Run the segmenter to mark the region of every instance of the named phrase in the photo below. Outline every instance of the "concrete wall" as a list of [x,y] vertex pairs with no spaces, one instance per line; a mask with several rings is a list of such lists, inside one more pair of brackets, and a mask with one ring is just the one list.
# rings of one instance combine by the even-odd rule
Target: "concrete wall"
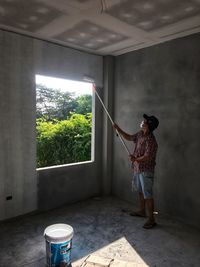
[[[35,128],[35,74],[38,74],[51,76],[78,80],[82,80],[84,75],[92,76],[98,85],[102,87],[102,79],[103,59],[102,57],[80,52],[76,50],[71,49],[32,38],[4,31],[0,31],[0,100],[0,127],[1,125],[0,137],[0,220],[27,213],[38,208],[47,209],[58,206],[66,202],[74,202],[91,196],[100,192],[101,163],[102,121],[101,106],[97,103],[95,110],[95,118],[96,122],[95,133],[95,162],[78,165],[68,166],[47,170],[36,171],[36,151]],[[12,196],[12,200],[6,200],[6,196]]]
[[[155,132],[159,147],[157,158],[156,174],[155,181],[155,196],[158,210],[162,213],[166,213],[199,227],[200,217],[199,207],[200,205],[200,193],[199,195],[200,181],[199,177],[200,169],[199,159],[200,157],[200,144],[199,140],[200,132],[200,75],[200,34],[190,36],[175,40],[148,48],[129,53],[116,58],[115,87],[115,121],[125,130],[130,133],[136,132],[139,128],[139,124],[142,118],[143,113],[152,114],[156,115],[160,121],[160,126]],[[113,190],[114,194],[122,198],[135,203],[137,198],[135,193],[131,194],[131,170],[127,155],[120,143],[118,138],[114,138]],[[132,150],[132,144],[129,144]]]
[[[33,43],[31,39],[25,38],[12,34],[0,31],[0,115],[0,123],[1,127],[0,136],[0,209],[0,219],[4,219],[28,212],[36,208],[36,202],[37,186],[35,163],[35,99],[34,76],[34,66],[32,62],[33,48]],[[12,200],[6,200],[7,196],[12,196]]]
[[112,125],[111,121],[112,120],[113,116],[114,86],[114,74],[115,58],[111,56],[107,56],[105,57],[104,58],[103,70],[104,82],[104,87],[103,102],[109,113],[111,120],[109,118],[105,111],[105,109],[103,113],[103,127],[102,160],[102,191],[104,195],[110,195],[112,192],[112,168],[113,164],[112,159],[113,161],[112,153],[111,153],[113,149],[112,144],[113,146],[113,132]]
[[[111,114],[114,100],[114,118],[124,130],[132,133],[138,130],[143,113],[154,114],[160,119],[159,129],[155,132],[159,146],[156,169],[155,190],[156,207],[162,213],[169,214],[197,226],[200,221],[199,206],[200,202],[199,189],[200,184],[198,163],[200,151],[199,132],[200,104],[199,79],[200,67],[199,57],[200,51],[200,35],[198,34],[123,55],[116,58],[109,57],[103,58],[32,38],[0,30],[0,110],[1,114],[0,119],[0,220],[27,213],[38,208],[42,210],[81,200],[102,193],[107,194],[111,193],[134,203],[137,199],[136,194],[131,192],[131,168],[127,154],[116,135],[112,146],[112,139],[113,133],[107,117],[102,111],[101,105],[96,100],[95,113],[95,161],[87,163],[40,170],[36,171],[35,109],[35,74],[80,80],[86,75],[93,77],[99,87],[104,86],[104,95],[101,87],[98,90]],[[113,71],[115,65],[115,79],[113,83]],[[7,196],[12,196],[12,200],[6,200]],[[129,149],[134,148],[129,142]]]

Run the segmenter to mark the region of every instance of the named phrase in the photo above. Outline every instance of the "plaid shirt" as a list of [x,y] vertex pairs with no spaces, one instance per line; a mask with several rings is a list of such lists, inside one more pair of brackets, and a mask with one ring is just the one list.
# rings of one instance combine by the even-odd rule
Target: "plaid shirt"
[[135,161],[132,165],[134,173],[147,172],[154,172],[154,169],[156,164],[155,160],[156,158],[156,154],[158,146],[154,135],[151,133],[146,136],[147,135],[144,135],[142,131],[140,131],[132,136],[132,139],[135,144],[135,147],[133,152],[133,156],[136,158],[143,156],[150,156],[150,159],[148,160],[139,162]]

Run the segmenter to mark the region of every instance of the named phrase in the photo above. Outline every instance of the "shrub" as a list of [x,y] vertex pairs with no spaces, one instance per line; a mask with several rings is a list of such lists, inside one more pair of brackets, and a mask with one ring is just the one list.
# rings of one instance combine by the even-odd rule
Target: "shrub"
[[59,120],[48,121],[45,119],[37,119],[36,123],[37,135],[37,168],[49,166],[66,164],[70,163],[81,162],[91,160],[91,139],[92,119],[92,115],[93,114],[89,113],[85,115],[79,114],[72,114],[68,120],[58,121]]

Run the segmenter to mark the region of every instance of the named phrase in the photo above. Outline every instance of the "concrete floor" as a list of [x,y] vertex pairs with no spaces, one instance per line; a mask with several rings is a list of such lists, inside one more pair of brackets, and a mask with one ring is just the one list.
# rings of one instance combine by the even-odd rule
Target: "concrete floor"
[[60,223],[65,223],[69,224],[74,228],[75,234],[73,239],[72,260],[72,266],[75,267],[88,255],[92,253],[103,257],[119,259],[133,262],[134,267],[136,262],[139,266],[164,267],[174,267],[178,266],[185,267],[200,267],[200,231],[160,215],[157,216],[158,227],[148,230],[143,229],[142,226],[145,220],[144,218],[132,217],[127,214],[122,212],[120,208],[130,208],[130,204],[115,198],[110,197],[97,200],[93,199],[71,205],[64,206],[60,208],[38,214],[26,216],[0,223],[0,267],[44,267],[46,262],[45,241],[43,237],[44,229],[51,224]]

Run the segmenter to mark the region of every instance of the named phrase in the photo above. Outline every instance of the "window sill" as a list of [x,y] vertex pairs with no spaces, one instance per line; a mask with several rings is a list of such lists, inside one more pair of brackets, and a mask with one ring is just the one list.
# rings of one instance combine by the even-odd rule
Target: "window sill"
[[50,166],[46,167],[36,168],[36,171],[45,170],[60,168],[72,167],[73,166],[82,165],[94,163],[94,160],[90,160],[90,161],[79,162],[67,164],[59,165]]

